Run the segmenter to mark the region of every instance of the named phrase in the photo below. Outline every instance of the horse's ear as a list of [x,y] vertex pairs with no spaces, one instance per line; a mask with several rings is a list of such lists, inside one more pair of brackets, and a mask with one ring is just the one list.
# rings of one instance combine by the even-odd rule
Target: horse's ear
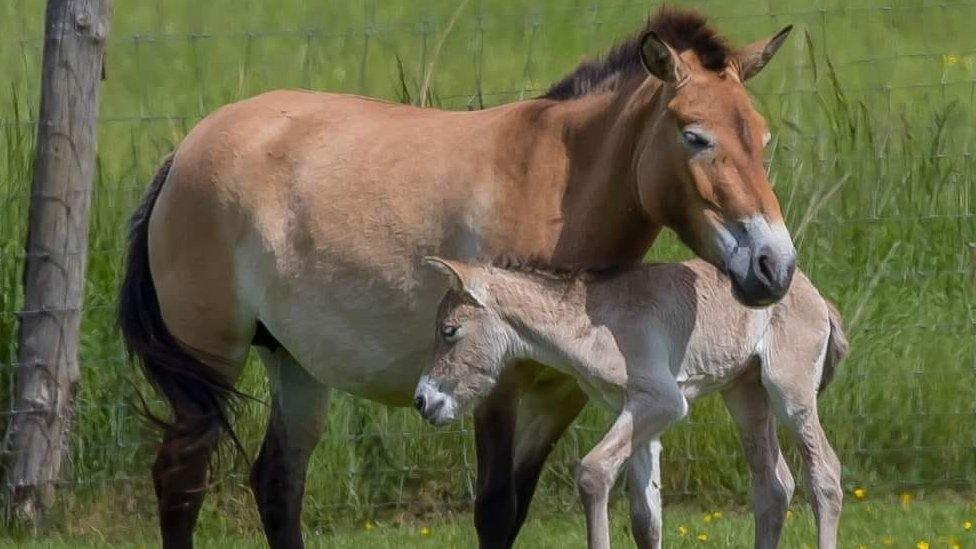
[[687,69],[677,52],[666,43],[653,31],[646,31],[640,40],[640,55],[642,63],[649,73],[664,82],[675,84],[684,80],[687,75]]
[[745,81],[759,73],[772,58],[787,38],[793,27],[789,25],[781,30],[770,38],[755,42],[741,49],[733,55],[732,64],[737,72],[741,81]]
[[432,256],[424,257],[423,263],[429,266],[448,277],[450,281],[452,289],[467,295],[480,305],[484,306],[487,295],[487,288],[477,275],[472,267],[462,262],[454,261]]

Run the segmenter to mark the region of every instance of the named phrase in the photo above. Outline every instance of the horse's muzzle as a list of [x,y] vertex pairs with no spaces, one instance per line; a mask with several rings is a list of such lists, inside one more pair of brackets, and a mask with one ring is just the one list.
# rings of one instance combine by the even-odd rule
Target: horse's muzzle
[[762,307],[770,305],[782,299],[789,289],[795,269],[796,253],[788,233],[782,225],[771,226],[764,221],[748,223],[744,241],[749,245],[737,246],[728,261],[728,272],[736,299],[745,305],[753,307]]

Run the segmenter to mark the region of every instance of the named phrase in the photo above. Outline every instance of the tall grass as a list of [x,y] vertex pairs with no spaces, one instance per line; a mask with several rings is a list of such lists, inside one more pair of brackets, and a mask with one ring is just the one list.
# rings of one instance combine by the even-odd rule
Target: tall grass
[[[880,10],[880,2],[825,3],[822,11],[797,0],[776,3],[775,14],[763,0],[697,3],[739,42],[768,35],[789,22],[799,26],[791,44],[750,87],[776,135],[769,149],[772,178],[798,246],[802,268],[843,311],[854,351],[820,405],[824,422],[845,466],[845,482],[880,489],[976,488],[976,311],[968,243],[976,241],[973,120],[976,113],[976,38],[962,30],[976,15],[976,1],[935,5],[919,0]],[[425,101],[448,108],[479,108],[531,95],[573,67],[582,54],[596,54],[637,27],[647,8],[643,3],[609,1],[506,0],[469,2],[450,33],[444,33],[457,2],[264,0],[159,1],[116,3],[103,98],[82,353],[83,375],[68,478],[61,504],[69,529],[85,524],[117,529],[153,514],[148,472],[155,437],[124,404],[139,376],[124,362],[113,319],[126,219],[160,160],[203,115],[222,104],[272,88],[297,87],[365,93],[408,102]],[[330,410],[328,434],[312,458],[305,521],[312,530],[328,529],[339,520],[380,514],[429,513],[465,507],[472,496],[474,453],[469,421],[447,432],[425,427],[413,414],[338,394]],[[40,51],[41,7],[33,0],[14,0],[0,7],[0,69],[12,77],[0,100],[0,363],[15,363],[15,333]],[[669,495],[696,499],[744,498],[749,481],[728,416],[716,398],[695,406],[691,419],[667,435],[664,478]],[[557,448],[540,488],[539,508],[572,508],[574,462],[600,437],[609,417],[589,408]],[[240,517],[233,529],[257,525],[243,481],[245,463],[234,456],[204,513]],[[253,453],[262,436],[267,407],[250,403],[239,417],[239,431]],[[655,259],[681,259],[690,254],[666,234],[651,253]],[[267,391],[260,366],[249,365],[241,388],[264,399]],[[9,388],[12,367],[4,367],[0,379]]]

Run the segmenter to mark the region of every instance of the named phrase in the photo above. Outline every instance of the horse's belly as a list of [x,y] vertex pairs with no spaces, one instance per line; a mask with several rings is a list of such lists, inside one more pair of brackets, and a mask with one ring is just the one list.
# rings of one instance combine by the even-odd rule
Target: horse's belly
[[343,391],[391,405],[407,405],[411,402],[417,381],[430,356],[437,302],[447,287],[438,280],[425,280],[411,289],[390,287],[364,276],[340,276],[344,283],[328,284],[313,283],[295,284],[272,294],[261,308],[261,319],[276,338],[311,375],[324,384]]

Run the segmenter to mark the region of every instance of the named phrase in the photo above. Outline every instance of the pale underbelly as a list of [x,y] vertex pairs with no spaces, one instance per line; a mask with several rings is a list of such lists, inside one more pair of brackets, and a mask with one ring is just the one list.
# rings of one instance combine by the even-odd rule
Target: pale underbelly
[[373,283],[354,283],[327,285],[308,284],[300,288],[290,287],[274,293],[261,308],[260,317],[274,336],[307,372],[323,384],[336,389],[386,404],[405,406],[411,403],[417,382],[430,357],[434,334],[434,322],[437,305],[446,290],[446,285],[436,278],[424,281],[411,291]]

